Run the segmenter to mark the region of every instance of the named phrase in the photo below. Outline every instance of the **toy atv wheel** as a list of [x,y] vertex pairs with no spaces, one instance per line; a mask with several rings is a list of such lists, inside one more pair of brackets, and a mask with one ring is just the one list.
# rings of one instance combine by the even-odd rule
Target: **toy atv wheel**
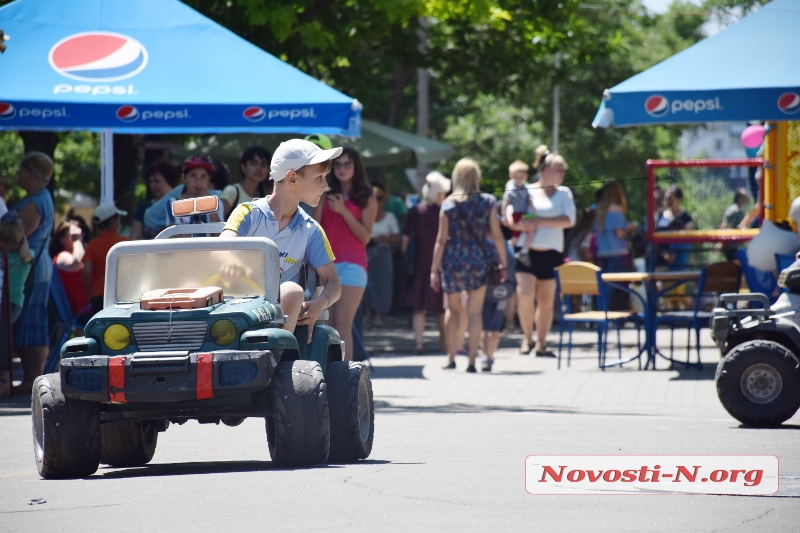
[[371,452],[374,434],[374,403],[370,375],[367,367],[362,362],[351,362],[338,361],[329,363],[327,379],[326,378],[331,424],[331,441],[329,463],[351,463],[368,457]]
[[101,424],[101,449],[100,462],[115,467],[127,467],[144,465],[152,459],[156,449],[158,434],[157,428],[153,421],[126,421]]
[[60,375],[56,373],[37,377],[33,384],[32,395],[32,426],[34,453],[38,471],[43,478],[49,479],[86,477],[96,472],[99,464],[100,452],[100,433],[99,406],[89,402],[65,399],[61,391]]
[[281,362],[275,370],[269,392],[273,414],[267,417],[266,428],[270,455],[276,467],[306,467],[327,461],[330,447],[330,426],[326,385],[322,371],[318,363],[305,360]]
[[800,406],[800,363],[797,358],[783,346],[775,342],[758,340],[747,342],[734,348],[719,363],[716,373],[716,382],[718,395],[722,404],[732,416],[746,425],[757,427],[769,427],[779,425],[793,416]]

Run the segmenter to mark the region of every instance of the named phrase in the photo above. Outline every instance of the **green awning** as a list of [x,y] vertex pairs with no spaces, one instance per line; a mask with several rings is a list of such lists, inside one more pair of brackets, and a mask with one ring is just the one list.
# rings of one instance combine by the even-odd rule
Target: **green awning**
[[[362,120],[362,138],[354,138],[331,136],[334,146],[350,146],[359,151],[366,167],[387,166],[398,164],[413,166],[418,162],[434,165],[454,154],[454,149],[446,144],[370,121]],[[273,152],[282,141],[303,136],[287,134],[264,135],[256,134],[222,134],[204,137],[201,141],[192,143],[172,151],[174,158],[181,160],[189,155],[198,153],[211,154],[228,164],[234,177],[238,175],[238,163],[241,153],[249,146],[260,145]]]

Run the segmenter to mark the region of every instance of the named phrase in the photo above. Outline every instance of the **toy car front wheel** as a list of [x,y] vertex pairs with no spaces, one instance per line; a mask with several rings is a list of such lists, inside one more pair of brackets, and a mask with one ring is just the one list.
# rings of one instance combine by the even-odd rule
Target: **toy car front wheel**
[[126,421],[102,424],[101,429],[101,453],[100,462],[116,467],[125,467],[145,465],[153,458],[157,445],[158,431],[153,421]]
[[374,405],[371,381],[368,369],[362,362],[352,362],[336,361],[328,364],[327,383],[331,425],[331,445],[329,463],[351,463],[368,457],[371,452],[374,434]]
[[796,357],[782,345],[774,342],[757,340],[744,343],[734,348],[719,363],[716,374],[717,391],[721,402],[725,408],[732,416],[746,425],[758,427],[769,427],[779,425],[793,416],[800,406],[800,363]]
[[85,477],[95,473],[99,465],[100,451],[100,432],[99,407],[95,404],[83,401],[65,399],[61,391],[60,375],[55,373],[40,376],[34,381],[32,393],[32,430],[35,460],[39,474],[46,479],[71,478]]
[[273,414],[267,417],[266,428],[270,455],[275,466],[280,467],[307,467],[327,461],[330,448],[330,426],[326,385],[322,371],[318,363],[305,360],[280,362],[275,371],[270,388],[270,398]]

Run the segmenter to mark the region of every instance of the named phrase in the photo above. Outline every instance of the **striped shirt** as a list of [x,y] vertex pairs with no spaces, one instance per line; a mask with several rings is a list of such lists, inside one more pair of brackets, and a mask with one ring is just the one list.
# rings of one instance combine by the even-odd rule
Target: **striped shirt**
[[329,241],[323,230],[317,222],[301,209],[298,208],[292,220],[283,230],[279,230],[279,222],[275,217],[268,203],[268,197],[241,204],[232,212],[224,229],[234,231],[242,237],[265,237],[271,239],[278,247],[280,259],[280,274],[281,282],[289,281],[298,282],[303,262],[308,262],[314,270],[335,260]]

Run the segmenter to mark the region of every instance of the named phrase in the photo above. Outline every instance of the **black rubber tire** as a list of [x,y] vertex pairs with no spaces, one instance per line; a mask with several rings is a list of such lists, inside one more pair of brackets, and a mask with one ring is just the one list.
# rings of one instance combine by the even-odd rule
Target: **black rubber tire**
[[[800,361],[783,345],[770,341],[757,340],[746,342],[734,348],[719,362],[716,373],[716,385],[719,398],[725,409],[735,418],[747,426],[760,427],[773,427],[781,424],[793,416],[800,406]],[[747,378],[743,384],[743,375]]]
[[364,363],[338,361],[328,363],[327,379],[331,429],[330,463],[352,463],[368,457],[372,449],[374,434],[374,407],[372,387],[368,368]]
[[275,370],[270,387],[270,396],[273,415],[267,417],[266,426],[269,451],[273,464],[278,467],[307,467],[327,461],[330,448],[330,426],[326,385],[323,373],[318,363],[306,360],[282,361]]
[[54,373],[37,377],[33,383],[31,410],[34,454],[39,474],[46,479],[80,478],[92,475],[98,468],[100,456],[100,432],[99,405],[91,402],[65,399],[61,391],[60,374]]
[[101,451],[100,462],[115,467],[128,467],[144,465],[152,460],[157,446],[158,431],[153,421],[126,421],[101,424]]

